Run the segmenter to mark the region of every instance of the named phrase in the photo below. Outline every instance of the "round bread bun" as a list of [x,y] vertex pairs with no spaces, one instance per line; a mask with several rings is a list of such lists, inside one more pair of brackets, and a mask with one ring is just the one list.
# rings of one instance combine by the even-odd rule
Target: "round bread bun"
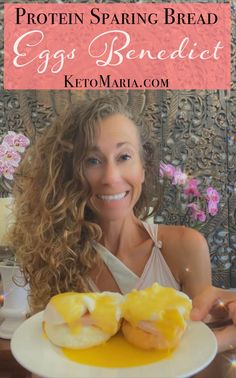
[[122,326],[122,331],[124,335],[128,342],[137,347],[144,349],[157,349],[162,350],[173,349],[178,345],[181,338],[184,332],[185,328],[175,329],[175,333],[171,340],[166,339],[160,330],[154,334],[146,331],[138,327],[132,326],[128,321],[124,320]]
[[110,334],[106,333],[101,329],[97,327],[91,326],[85,326],[80,329],[80,331],[75,334],[72,334],[67,324],[54,325],[50,324],[44,322],[43,328],[47,336],[51,342],[57,346],[69,348],[74,349],[83,349],[92,347],[106,342],[111,336]]
[[187,326],[187,321],[191,307],[191,301],[186,294],[172,288],[163,287],[156,283],[150,287],[140,291],[134,290],[126,295],[122,307],[124,320],[122,327],[122,331],[127,341],[136,346],[145,349],[156,349],[165,350],[175,348],[178,344]]
[[69,292],[56,295],[50,301],[44,310],[43,321],[43,328],[47,336],[52,343],[58,346],[76,349],[88,348],[94,346],[104,343],[119,330],[121,321],[121,304],[125,298],[121,294],[109,292],[95,293],[79,293]]

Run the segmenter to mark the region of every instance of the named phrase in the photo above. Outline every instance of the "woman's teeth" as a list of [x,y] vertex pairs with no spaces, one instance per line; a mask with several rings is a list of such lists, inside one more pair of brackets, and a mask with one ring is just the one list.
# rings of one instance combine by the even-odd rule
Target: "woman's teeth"
[[127,192],[123,192],[118,194],[112,195],[98,195],[98,199],[99,198],[103,200],[108,201],[120,200],[124,198],[126,196]]

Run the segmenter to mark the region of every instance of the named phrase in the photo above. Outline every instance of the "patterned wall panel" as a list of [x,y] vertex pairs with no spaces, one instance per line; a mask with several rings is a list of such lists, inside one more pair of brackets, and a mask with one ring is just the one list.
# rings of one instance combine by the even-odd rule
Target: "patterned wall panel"
[[[160,140],[160,156],[162,160],[182,167],[190,174],[202,176],[204,185],[211,183],[221,193],[221,204],[219,214],[206,223],[201,231],[207,239],[210,249],[214,283],[219,286],[226,287],[236,287],[236,140],[236,53],[235,49],[236,43],[235,7],[232,2],[232,92],[217,91],[117,91],[135,112],[148,121],[153,123]],[[2,91],[0,98],[0,136],[11,130],[24,132],[33,142],[37,134],[41,133],[44,128],[49,126],[53,118],[65,109],[67,104],[76,102],[81,95],[91,98],[103,95],[106,91]],[[156,217],[156,221],[171,224],[180,224],[181,220],[178,209],[174,204],[174,191],[169,188],[164,191],[162,205]],[[3,80],[3,45],[1,41],[0,49],[1,83]],[[8,192],[7,188],[0,190],[0,196],[7,196]],[[1,27],[2,29],[3,5],[0,5]],[[76,3],[81,1],[50,1],[55,3],[70,2]],[[14,1],[14,3],[31,3],[37,1],[27,1]],[[39,0],[37,2],[45,3],[49,1]]]

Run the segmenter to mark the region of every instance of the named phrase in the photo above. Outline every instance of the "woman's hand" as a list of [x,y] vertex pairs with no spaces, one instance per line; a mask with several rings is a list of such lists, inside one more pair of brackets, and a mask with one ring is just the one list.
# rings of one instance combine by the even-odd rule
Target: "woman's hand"
[[236,348],[236,293],[227,290],[221,289],[212,286],[208,286],[203,292],[196,296],[193,300],[193,308],[190,315],[191,319],[197,321],[206,319],[210,317],[213,319],[214,323],[218,322],[218,323],[222,322],[222,326],[225,319],[228,318],[232,320],[232,324],[218,329],[214,329],[218,344],[218,351],[221,352],[235,348]]

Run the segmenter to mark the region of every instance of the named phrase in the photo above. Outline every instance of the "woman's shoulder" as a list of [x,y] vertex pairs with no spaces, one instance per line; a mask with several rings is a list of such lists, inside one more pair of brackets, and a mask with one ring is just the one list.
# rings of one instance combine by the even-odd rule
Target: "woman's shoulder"
[[167,225],[162,224],[158,226],[158,236],[159,240],[172,242],[177,242],[182,244],[188,243],[186,244],[198,242],[199,243],[205,240],[204,236],[196,230],[188,227],[183,226]]
[[[211,279],[210,266],[210,256],[207,242],[203,235],[199,232],[197,230],[182,226],[177,226],[161,225],[159,228],[158,237],[162,242],[163,247],[162,252],[163,255],[171,269],[174,273],[176,278],[181,284],[182,289],[191,296],[193,295],[203,288],[205,284],[210,284]],[[193,272],[196,274],[189,274]]]
[[206,240],[202,234],[196,230],[184,226],[164,225],[159,225],[158,230],[158,239],[162,241],[162,246],[163,244],[165,254],[170,255],[174,254],[184,259],[189,259],[193,255],[204,255],[209,253],[208,246]]

